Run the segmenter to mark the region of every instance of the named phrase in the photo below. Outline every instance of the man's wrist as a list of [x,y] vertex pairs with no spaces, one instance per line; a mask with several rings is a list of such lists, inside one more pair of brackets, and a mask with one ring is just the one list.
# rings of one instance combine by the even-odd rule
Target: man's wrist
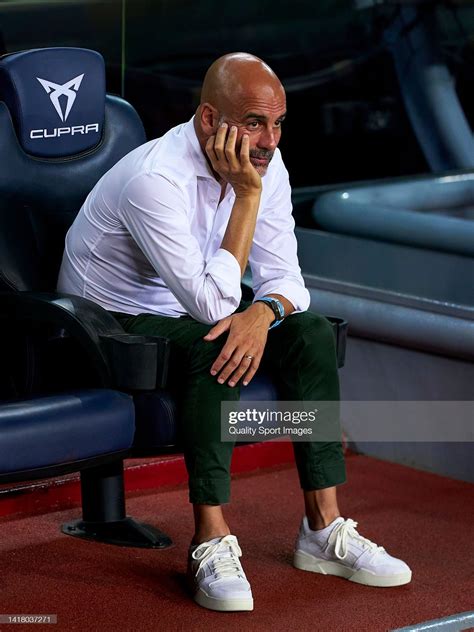
[[267,303],[260,301],[253,303],[253,306],[258,309],[259,309],[263,317],[265,317],[268,321],[268,327],[275,321],[275,317],[271,306]]
[[270,329],[276,327],[282,323],[285,317],[285,310],[284,306],[280,300],[274,296],[269,295],[258,298],[255,302],[263,302],[270,307],[274,316],[274,320],[271,324]]
[[259,202],[260,200],[262,189],[241,190],[234,188],[235,195],[238,200],[254,202]]

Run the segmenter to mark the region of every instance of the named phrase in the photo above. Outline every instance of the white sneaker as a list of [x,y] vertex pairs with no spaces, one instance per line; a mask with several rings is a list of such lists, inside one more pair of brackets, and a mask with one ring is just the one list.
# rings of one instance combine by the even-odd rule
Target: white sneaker
[[294,565],[297,569],[339,576],[364,585],[383,587],[399,586],[411,582],[412,570],[401,560],[391,556],[380,546],[361,536],[356,530],[357,522],[339,517],[324,529],[317,531],[311,531],[305,515],[301,525],[295,548]]
[[198,604],[211,610],[224,611],[253,611],[253,599],[250,585],[242,568],[239,558],[242,554],[236,537],[232,535],[222,537],[213,539],[190,548],[190,552],[188,560],[188,576],[191,582],[194,593],[194,599]]

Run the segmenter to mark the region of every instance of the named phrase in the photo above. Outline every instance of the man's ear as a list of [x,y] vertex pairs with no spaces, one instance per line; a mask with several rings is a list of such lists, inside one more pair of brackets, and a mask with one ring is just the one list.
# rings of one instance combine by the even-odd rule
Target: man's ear
[[202,130],[208,137],[216,133],[218,127],[219,115],[218,110],[209,103],[202,103],[201,108],[200,117]]

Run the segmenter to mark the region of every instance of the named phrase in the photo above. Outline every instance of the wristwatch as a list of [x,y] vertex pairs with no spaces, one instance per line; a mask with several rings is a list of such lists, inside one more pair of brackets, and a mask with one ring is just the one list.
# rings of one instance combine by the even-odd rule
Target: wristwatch
[[263,298],[256,299],[255,302],[263,302],[267,303],[274,313],[275,319],[269,328],[269,330],[281,324],[285,316],[285,312],[284,307],[280,300],[273,297],[261,297]]

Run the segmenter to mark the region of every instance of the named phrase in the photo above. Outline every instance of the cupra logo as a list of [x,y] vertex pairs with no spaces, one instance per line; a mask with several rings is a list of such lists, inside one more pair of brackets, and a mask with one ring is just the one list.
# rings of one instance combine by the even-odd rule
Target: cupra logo
[[[65,123],[69,115],[74,103],[84,75],[84,73],[67,82],[62,85],[43,79],[36,77],[43,87],[50,98],[51,102],[60,118],[63,123]],[[99,133],[100,123],[89,123],[70,127],[68,126],[46,129],[37,129],[31,130],[29,135],[31,140],[42,139],[59,138],[64,135],[68,136],[83,135],[91,133]],[[65,109],[63,110],[60,100],[62,96],[66,97]]]
[[[49,96],[52,103],[62,122],[66,121],[71,110],[75,100],[84,75],[82,74],[61,85],[57,84],[47,80],[36,77],[43,87]],[[62,95],[66,96],[67,100],[64,113],[63,113],[59,99]]]

